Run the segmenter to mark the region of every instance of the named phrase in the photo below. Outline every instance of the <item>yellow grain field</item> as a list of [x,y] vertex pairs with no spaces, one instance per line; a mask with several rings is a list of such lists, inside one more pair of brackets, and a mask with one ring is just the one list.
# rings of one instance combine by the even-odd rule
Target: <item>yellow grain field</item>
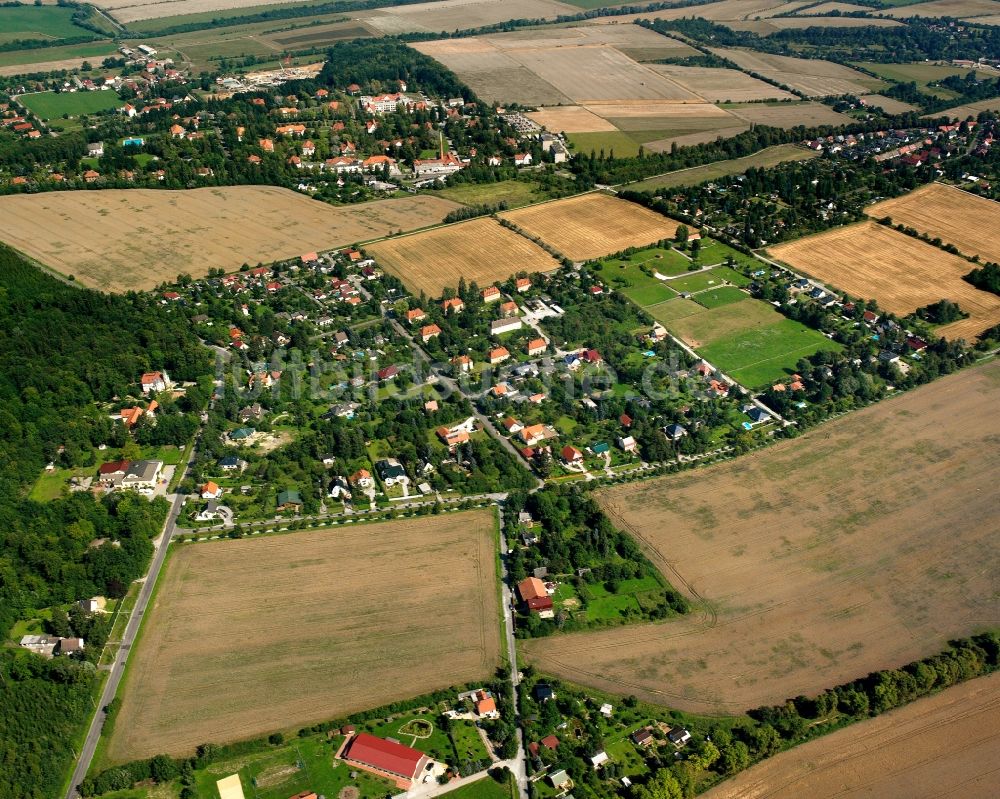
[[596,192],[556,201],[500,214],[529,235],[538,238],[569,259],[579,261],[602,257],[629,247],[645,245],[674,236],[679,223],[636,204],[600,193]]
[[0,196],[0,239],[58,272],[75,277],[82,285],[108,291],[147,290],[184,272],[199,278],[215,267],[234,272],[244,263],[257,264],[381,237],[398,230],[410,230],[438,223],[460,205],[439,197],[419,196],[334,207],[283,188],[260,186],[237,186],[174,191],[141,189],[61,192]]
[[431,297],[439,297],[446,287],[456,288],[461,277],[470,283],[475,280],[481,287],[505,279],[518,272],[554,271],[560,265],[539,246],[503,226],[493,218],[480,218],[411,235],[386,239],[366,247],[366,252],[375,258],[383,268],[394,274],[416,295],[422,291]]
[[800,271],[858,298],[875,299],[882,308],[901,316],[942,299],[949,299],[970,314],[969,318],[941,327],[939,333],[949,339],[963,338],[971,341],[985,329],[1000,322],[1000,297],[976,288],[962,279],[974,267],[965,259],[949,254],[919,240],[874,222],[864,222],[814,235],[770,248],[770,254]]

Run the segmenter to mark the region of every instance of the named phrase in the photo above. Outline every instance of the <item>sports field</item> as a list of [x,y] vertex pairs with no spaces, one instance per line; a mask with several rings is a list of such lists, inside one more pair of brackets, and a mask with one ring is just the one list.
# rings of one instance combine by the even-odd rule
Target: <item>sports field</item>
[[[744,386],[754,389],[764,387],[793,373],[798,361],[822,349],[838,349],[838,345],[815,330],[785,317],[768,304],[748,297],[737,290],[711,289],[693,296],[693,301],[705,309],[676,319],[661,318],[665,326],[715,366]],[[660,318],[655,306],[646,310],[656,318]]]
[[377,238],[398,230],[411,230],[440,222],[457,204],[439,197],[421,196],[377,201],[336,208],[283,188],[260,186],[237,186],[174,191],[135,189],[0,196],[0,239],[46,265],[91,287],[109,291],[147,290],[184,272],[199,278],[215,267],[234,272],[244,263],[256,264]]
[[938,332],[947,338],[972,340],[988,327],[1000,322],[1000,297],[976,288],[962,279],[975,266],[964,259],[942,251],[919,240],[874,222],[865,222],[835,229],[770,248],[770,253],[776,258],[809,275],[857,298],[875,299],[881,307],[902,317],[919,308],[946,298],[958,304],[970,317],[939,328]]
[[468,282],[476,281],[482,287],[521,271],[534,272],[556,270],[560,264],[536,244],[499,224],[495,219],[483,217],[407,236],[389,238],[368,246],[366,250],[387,270],[398,277],[415,295],[424,292],[430,297],[440,297],[446,287],[456,288],[462,277]]
[[767,168],[789,161],[809,160],[818,154],[797,145],[786,144],[769,147],[752,155],[680,170],[630,184],[629,188],[638,191],[652,191],[657,189],[685,185],[690,186],[725,176],[742,174],[752,167]]
[[1000,611],[995,575],[1000,573],[995,478],[1000,465],[994,420],[1000,397],[1000,363],[992,362],[948,377],[825,424],[801,436],[739,459],[682,474],[599,490],[597,497],[616,524],[636,537],[649,557],[694,604],[696,611],[682,619],[529,640],[520,646],[522,657],[541,671],[595,687],[691,711],[735,713],[802,694],[810,695],[884,667],[896,667],[939,651],[946,641],[996,624]]
[[642,246],[673,237],[679,223],[636,204],[601,193],[594,192],[566,199],[554,201],[500,214],[530,235],[539,238],[564,256],[576,261],[598,258],[635,246]]
[[96,113],[122,107],[124,103],[114,91],[86,91],[56,93],[52,92],[44,92],[19,96],[19,101],[43,120],[51,120],[66,114],[73,116]]
[[874,219],[890,216],[894,224],[902,224],[954,245],[966,256],[979,256],[984,261],[1000,262],[1000,203],[968,193],[952,186],[932,182],[906,195],[875,204],[866,209],[867,215]]
[[188,754],[203,741],[225,742],[328,719],[460,683],[491,676],[500,656],[500,631],[493,515],[486,510],[249,539],[182,545],[173,550],[129,665],[118,720],[106,751],[109,762],[122,762],[159,753]]
[[993,674],[950,688],[876,718],[857,723],[766,760],[702,795],[706,799],[742,799],[765,796],[769,799],[839,799],[865,796],[883,799],[913,799],[917,797],[960,797],[964,799],[993,799],[996,795],[996,766],[1000,761],[1000,674]]

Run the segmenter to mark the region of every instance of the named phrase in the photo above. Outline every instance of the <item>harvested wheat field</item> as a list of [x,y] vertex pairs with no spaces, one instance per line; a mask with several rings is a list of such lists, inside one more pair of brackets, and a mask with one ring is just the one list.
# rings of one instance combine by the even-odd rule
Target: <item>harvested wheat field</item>
[[613,124],[584,107],[572,106],[564,106],[542,107],[536,112],[529,112],[524,115],[550,131],[571,133],[580,132],[605,132],[618,130]]
[[853,725],[773,757],[736,776],[702,796],[707,799],[843,799],[853,797],[877,797],[881,799],[913,799],[917,797],[960,797],[964,799],[993,799],[997,793],[998,765],[1000,761],[1000,674],[995,673],[945,690],[876,718]]
[[994,416],[1000,401],[1000,362],[956,374],[828,423],[801,436],[731,462],[676,475],[598,491],[598,499],[615,523],[635,536],[650,559],[696,606],[689,618],[526,641],[521,654],[540,670],[580,683],[691,711],[733,714],[801,694],[810,695],[884,667],[895,667],[939,651],[948,639],[997,625],[1000,620],[997,475],[1000,470],[1000,436]]
[[952,244],[968,257],[978,255],[984,261],[1000,262],[1000,203],[968,193],[957,188],[938,183],[932,183],[903,196],[877,203],[866,209],[867,215],[875,219],[891,216],[894,224],[902,223],[934,238],[939,236],[945,244]]
[[435,33],[482,27],[513,19],[532,18],[554,18],[559,15],[578,13],[579,8],[552,0],[432,0],[428,2],[387,7],[358,13],[358,18],[387,35],[412,32]]
[[862,223],[835,229],[769,248],[770,254],[806,274],[858,298],[875,299],[882,308],[900,316],[905,316],[917,309],[944,299],[957,303],[970,317],[939,328],[938,333],[947,338],[972,340],[987,328],[1000,322],[1000,296],[978,289],[961,278],[975,267],[966,260],[875,222]]
[[501,225],[493,218],[479,218],[411,235],[386,239],[366,247],[366,251],[378,260],[380,265],[395,275],[416,295],[423,291],[430,297],[440,297],[446,287],[456,287],[463,276],[467,282],[477,281],[481,287],[505,279],[518,272],[546,272],[558,268],[559,264],[539,246]]
[[[121,709],[106,755],[111,762],[123,762],[160,753],[189,754],[203,741],[226,742],[332,718],[492,674],[500,655],[493,515],[486,510],[249,539],[178,545],[171,555],[126,678]],[[447,593],[447,613],[442,613],[442,587]]]
[[[116,20],[125,23],[146,19],[168,17],[214,11],[244,8],[260,5],[260,0],[147,0],[100,0],[93,5],[109,11]],[[297,2],[301,0],[274,0],[280,4]]]
[[236,186],[175,191],[138,189],[48,193],[0,197],[0,215],[5,219],[0,239],[59,272],[74,276],[82,285],[108,291],[147,290],[184,272],[199,278],[215,267],[234,272],[244,263],[257,264],[384,236],[398,230],[409,230],[438,223],[459,204],[441,198],[424,196],[376,201],[337,208],[282,188],[259,186]]
[[901,7],[881,9],[876,13],[883,15],[902,18],[914,16],[933,17],[971,18],[988,15],[1000,15],[1000,3],[995,0],[932,0],[932,2],[920,3],[918,8]]
[[734,69],[664,65],[652,65],[656,71],[667,76],[709,102],[746,102],[772,99],[793,100],[796,96]]
[[569,259],[579,261],[600,257],[623,250],[628,247],[645,245],[674,236],[679,223],[636,204],[600,193],[594,192],[504,213],[500,216],[512,222],[529,235],[538,238]]
[[846,94],[864,94],[884,86],[884,82],[839,64],[819,59],[805,59],[788,56],[775,55],[740,49],[710,48],[713,53],[733,61],[742,69],[760,74],[812,97]]

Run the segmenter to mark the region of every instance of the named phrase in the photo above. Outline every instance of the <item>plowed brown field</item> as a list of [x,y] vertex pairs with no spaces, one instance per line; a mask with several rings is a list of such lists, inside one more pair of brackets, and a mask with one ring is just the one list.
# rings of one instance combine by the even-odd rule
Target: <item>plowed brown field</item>
[[266,262],[385,236],[397,230],[410,230],[438,223],[459,204],[441,198],[425,196],[375,201],[337,208],[282,188],[263,186],[236,186],[175,191],[141,189],[62,192],[0,196],[0,239],[62,274],[73,275],[84,286],[110,291],[147,290],[184,272],[200,278],[216,267],[235,272],[244,263]]
[[953,687],[882,716],[845,728],[765,761],[703,795],[704,799],[850,799],[854,797],[877,797],[881,799],[915,799],[919,797],[960,797],[964,799],[995,799],[1000,771],[1000,673]]
[[524,657],[541,670],[579,683],[693,711],[731,713],[817,692],[884,667],[896,667],[940,650],[948,639],[996,625],[1000,619],[997,476],[1000,471],[1000,434],[995,417],[1000,398],[1000,363],[960,372],[892,400],[887,400],[758,453],[704,469],[600,491],[597,498],[618,525],[631,532],[670,581],[692,599],[696,612],[684,619],[530,640],[521,647]]
[[202,741],[225,742],[319,721],[490,675],[498,663],[500,623],[492,513],[478,511],[252,539],[180,545],[171,557],[127,674],[121,710],[106,753],[111,762],[122,762],[159,753],[190,754]]
[[975,267],[964,259],[942,251],[919,240],[874,222],[866,222],[835,229],[770,248],[771,255],[799,270],[855,297],[876,300],[882,308],[900,316],[906,315],[921,307],[946,298],[958,304],[962,310],[970,314],[968,318],[941,327],[938,332],[949,339],[963,338],[971,341],[985,329],[1000,322],[1000,297],[978,289],[961,279]]
[[600,193],[590,193],[567,199],[559,200],[500,214],[531,235],[537,237],[571,260],[577,261],[601,257],[634,246],[641,246],[674,236],[679,223],[636,204]]
[[415,295],[424,290],[429,297],[440,297],[445,287],[456,287],[463,276],[467,282],[477,281],[481,287],[507,278],[519,271],[533,272],[554,270],[560,265],[539,246],[489,218],[480,218],[407,236],[386,239],[366,247],[366,251],[377,259],[380,265],[398,277]]
[[1000,262],[1000,203],[965,192],[955,187],[937,183],[931,183],[908,194],[872,205],[865,212],[874,219],[890,216],[894,224],[903,224],[953,245],[967,256],[979,255],[984,261]]

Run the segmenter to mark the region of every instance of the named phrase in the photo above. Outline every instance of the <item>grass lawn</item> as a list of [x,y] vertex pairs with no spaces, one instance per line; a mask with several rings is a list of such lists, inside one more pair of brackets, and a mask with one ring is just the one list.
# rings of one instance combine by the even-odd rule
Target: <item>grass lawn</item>
[[[702,238],[699,259],[702,264],[723,264],[728,256],[732,256],[735,262],[751,265],[754,269],[763,268],[764,264],[750,255],[745,254],[723,243],[711,238]],[[739,282],[734,279],[730,281],[737,285],[746,285],[750,282],[742,275],[738,275],[741,280],[746,282]]]
[[563,435],[568,436],[572,434],[578,423],[575,419],[564,415],[559,417],[556,421],[554,425],[558,432]]
[[741,174],[751,167],[766,168],[775,166],[786,161],[805,160],[816,157],[817,153],[792,144],[786,144],[766,148],[749,156],[712,163],[700,166],[676,171],[632,184],[628,187],[638,191],[651,191],[660,188],[697,185],[703,182],[717,179],[724,176]]
[[672,284],[661,280],[642,270],[667,276],[683,275],[687,272],[691,262],[683,255],[671,248],[654,247],[638,251],[622,258],[612,258],[601,261],[598,268],[601,278],[628,297],[637,304],[643,307],[663,302],[676,296],[676,291],[672,288]]
[[76,469],[57,469],[51,472],[43,471],[30,490],[28,498],[36,502],[48,502],[60,497],[63,489],[68,486],[68,481],[75,475],[86,476],[86,470]]
[[577,153],[589,155],[592,150],[599,155],[603,151],[609,158],[613,150],[615,157],[633,157],[638,155],[639,147],[638,141],[626,133],[618,131],[569,133],[568,138],[570,143],[575,149]]
[[452,723],[451,734],[455,744],[459,760],[466,760],[489,761],[489,754],[483,741],[474,723],[467,721],[456,721]]
[[709,270],[671,280],[669,285],[678,292],[688,292],[692,293],[715,287],[719,287],[724,281],[739,286],[747,285],[749,281],[742,275],[726,267],[716,267]]
[[125,103],[112,91],[65,92],[61,93],[45,92],[22,95],[19,101],[41,118],[47,120],[60,117],[64,114],[79,116],[122,107]]
[[499,783],[490,777],[486,777],[448,793],[452,799],[510,799],[513,795],[512,786],[509,780],[506,785]]
[[0,7],[0,43],[21,39],[58,39],[71,37],[94,36],[93,32],[74,24],[71,19],[76,9],[53,5],[45,6],[23,5],[12,7]]
[[706,290],[693,296],[694,301],[708,309],[719,307],[747,299],[748,295],[743,290],[733,286],[724,286],[719,288]]
[[[305,791],[312,791],[330,797],[336,797],[342,788],[353,785],[358,788],[363,799],[378,799],[395,792],[395,785],[364,771],[352,769],[347,763],[333,760],[332,756],[341,739],[337,737],[328,743],[319,737],[297,740],[274,750],[240,758],[236,761],[216,763],[203,771],[196,772],[196,782],[199,797],[217,797],[216,781],[234,772],[240,775],[245,795],[257,799],[285,799],[294,794]],[[357,776],[353,779],[349,776],[353,770]]]
[[760,388],[793,373],[798,360],[823,349],[833,350],[840,349],[840,345],[828,339],[817,331],[802,324],[783,317],[780,322],[770,326],[740,333],[701,348],[700,352],[709,360],[742,384],[751,388]]
[[649,770],[642,756],[638,754],[633,744],[626,738],[606,744],[605,750],[619,767],[621,773],[626,776],[633,777],[647,774]]
[[510,209],[546,199],[546,194],[537,192],[538,185],[530,182],[515,180],[507,180],[498,182],[485,184],[459,184],[429,193],[468,205],[488,205],[505,201]]
[[646,307],[645,310],[656,320],[669,327],[670,322],[704,312],[704,308],[691,300],[678,298],[657,305]]

